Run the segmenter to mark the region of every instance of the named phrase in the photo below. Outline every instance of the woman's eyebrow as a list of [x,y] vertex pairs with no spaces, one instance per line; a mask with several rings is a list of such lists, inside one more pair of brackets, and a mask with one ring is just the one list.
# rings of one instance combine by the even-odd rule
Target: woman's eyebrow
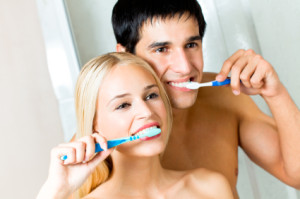
[[158,87],[158,85],[154,84],[150,85],[149,85],[144,88],[144,90],[148,90],[154,87]]
[[[123,98],[130,95],[129,93],[125,93],[123,94],[117,95],[110,100],[107,104],[108,105],[113,101],[117,99]],[[155,84],[152,84],[147,86],[143,89],[145,90],[149,90],[154,87],[159,87]]]
[[123,98],[130,95],[129,93],[123,93],[125,94],[121,94],[114,97],[106,104],[108,105],[113,101],[117,99]]

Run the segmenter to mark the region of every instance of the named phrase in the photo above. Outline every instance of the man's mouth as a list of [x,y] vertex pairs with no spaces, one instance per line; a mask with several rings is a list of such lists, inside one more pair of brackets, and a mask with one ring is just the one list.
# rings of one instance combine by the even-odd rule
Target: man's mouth
[[190,82],[194,80],[194,78],[191,78],[186,81],[180,81],[176,82],[172,81],[168,82],[168,84],[174,87],[182,88],[186,88],[186,85]]

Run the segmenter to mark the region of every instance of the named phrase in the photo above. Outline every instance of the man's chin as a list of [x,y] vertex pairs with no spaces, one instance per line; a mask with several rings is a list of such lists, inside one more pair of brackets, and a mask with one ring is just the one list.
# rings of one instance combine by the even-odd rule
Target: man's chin
[[181,91],[174,89],[168,89],[166,90],[171,103],[172,108],[179,109],[187,109],[193,106],[197,100],[198,90],[182,91]]
[[197,97],[191,98],[191,97],[187,99],[181,99],[177,98],[169,100],[171,101],[171,104],[172,108],[177,109],[187,109],[191,107],[195,104],[196,98]]

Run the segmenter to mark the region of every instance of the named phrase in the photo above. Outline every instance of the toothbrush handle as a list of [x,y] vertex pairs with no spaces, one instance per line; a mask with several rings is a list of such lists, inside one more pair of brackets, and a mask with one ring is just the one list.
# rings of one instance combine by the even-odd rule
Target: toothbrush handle
[[230,84],[231,80],[230,79],[226,79],[226,80],[222,82],[216,81],[212,81],[212,86],[220,86]]
[[[107,141],[107,147],[108,149],[116,146],[126,142],[131,140],[122,139],[122,140],[120,139],[118,140],[111,140]],[[95,146],[95,153],[102,151],[104,151],[104,149],[102,149],[99,143],[96,143]]]
[[[135,140],[140,138],[140,136],[138,135],[134,136],[126,137],[125,138],[115,139],[107,141],[107,147],[108,149],[124,143]],[[96,143],[95,146],[95,153],[99,152],[105,150],[103,149],[102,149],[99,143]],[[67,159],[67,155],[64,155],[60,157],[61,160],[65,160]]]
[[[124,143],[138,139],[139,139],[139,137],[137,134],[136,136],[132,136],[124,138],[111,140],[107,141],[107,148],[109,149]],[[103,150],[98,142],[97,144],[96,142],[95,147],[95,153],[102,151],[103,151]]]

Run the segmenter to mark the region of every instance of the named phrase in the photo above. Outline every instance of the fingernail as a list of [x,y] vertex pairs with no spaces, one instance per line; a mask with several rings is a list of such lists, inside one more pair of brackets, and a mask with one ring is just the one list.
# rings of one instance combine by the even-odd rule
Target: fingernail
[[218,80],[222,79],[222,74],[221,76],[220,74],[216,76],[216,80]]
[[107,149],[107,145],[104,145],[103,148],[104,152],[105,151],[109,150]]
[[233,90],[233,94],[235,95],[239,95],[240,93],[240,91],[238,90]]

